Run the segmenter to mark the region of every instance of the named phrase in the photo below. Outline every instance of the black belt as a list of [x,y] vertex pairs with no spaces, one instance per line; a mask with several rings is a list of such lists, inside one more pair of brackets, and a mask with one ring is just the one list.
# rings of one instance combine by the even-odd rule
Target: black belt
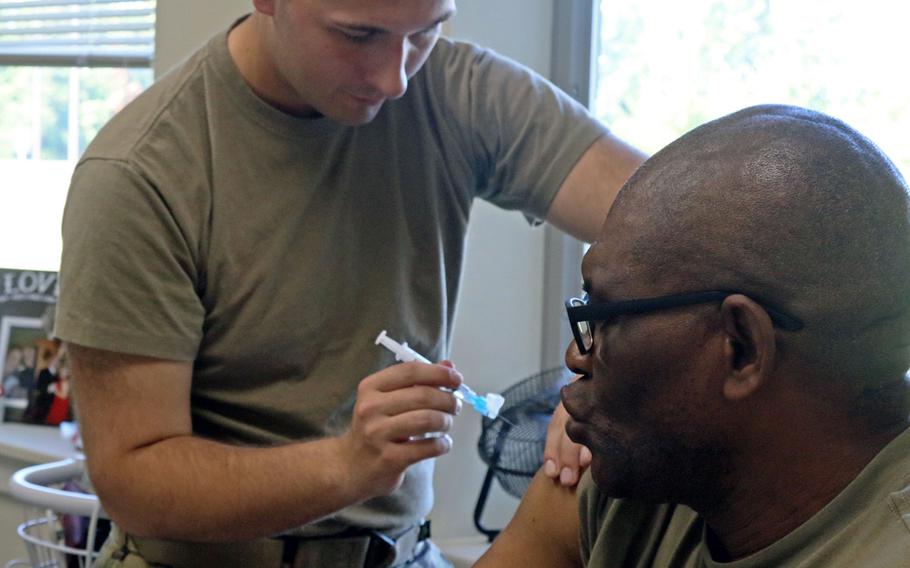
[[[332,541],[350,541],[350,545],[366,543],[366,552],[362,568],[386,568],[412,560],[417,544],[430,538],[430,521],[424,521],[396,534],[390,534],[379,530],[353,527],[340,533],[322,536],[301,536],[287,535],[274,537],[282,541],[282,568],[294,567],[299,552],[310,543]],[[344,542],[339,542],[338,546],[345,546]]]
[[292,566],[362,568],[387,568],[404,564],[412,560],[422,552],[419,544],[430,537],[429,521],[396,532],[355,528],[331,535],[319,536],[284,536],[232,543],[191,543],[142,538],[124,534],[114,527],[115,546],[120,546],[123,555],[136,554],[150,565],[165,568],[194,568],[200,566],[218,566],[240,568],[267,566],[287,568]]

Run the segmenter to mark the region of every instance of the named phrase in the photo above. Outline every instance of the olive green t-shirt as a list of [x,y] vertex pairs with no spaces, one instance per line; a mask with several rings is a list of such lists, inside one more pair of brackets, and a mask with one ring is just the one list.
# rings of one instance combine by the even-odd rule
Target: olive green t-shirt
[[653,505],[629,500],[609,499],[598,490],[588,471],[579,486],[582,555],[586,566],[593,568],[904,568],[910,568],[910,429],[887,445],[840,494],[801,526],[777,542],[747,557],[731,562],[717,562],[712,559],[705,540],[705,525],[697,513],[685,506],[669,504]]
[[[193,362],[191,406],[193,429],[199,435],[231,443],[262,445],[317,438],[346,430],[359,380],[393,363],[393,355],[373,343],[381,329],[434,361],[447,357],[472,203],[475,197],[543,219],[558,188],[587,148],[606,130],[579,105],[525,68],[473,45],[441,39],[401,99],[387,102],[371,123],[350,128],[325,118],[297,119],[266,104],[248,88],[229,55],[225,31],[145,92],[106,125],[81,158],[73,176],[63,222],[63,252],[56,334],[66,341],[112,351]],[[400,491],[350,508],[304,532],[333,532],[345,526],[394,527],[411,524],[431,511],[432,460],[411,466]]]

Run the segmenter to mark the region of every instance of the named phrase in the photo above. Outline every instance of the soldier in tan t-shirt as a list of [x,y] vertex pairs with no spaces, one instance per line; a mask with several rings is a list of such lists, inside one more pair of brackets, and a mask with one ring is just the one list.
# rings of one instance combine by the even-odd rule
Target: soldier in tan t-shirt
[[450,392],[462,379],[449,364],[400,364],[373,342],[381,329],[437,362],[448,356],[472,203],[477,198],[555,225],[582,239],[593,240],[619,186],[642,160],[642,155],[613,136],[575,101],[529,70],[477,45],[440,38],[441,25],[455,10],[455,0],[254,0],[252,14],[217,36],[132,102],[99,133],[76,166],[64,216],[60,295],[55,334],[70,344],[76,402],[91,478],[116,527],[104,558],[172,566],[349,566],[430,565],[424,520],[432,507],[433,459],[449,451],[450,438],[423,434],[448,431],[459,404]]
[[566,303],[575,338],[565,360],[582,377],[563,391],[569,437],[591,449],[592,463],[576,493],[538,474],[514,519],[477,566],[515,567],[794,568],[904,568],[910,566],[910,387],[906,375],[910,362],[910,204],[907,184],[887,157],[868,139],[838,120],[813,111],[788,106],[760,106],[742,110],[693,130],[651,158],[624,186],[603,227],[601,240],[590,249],[581,265],[587,297]]

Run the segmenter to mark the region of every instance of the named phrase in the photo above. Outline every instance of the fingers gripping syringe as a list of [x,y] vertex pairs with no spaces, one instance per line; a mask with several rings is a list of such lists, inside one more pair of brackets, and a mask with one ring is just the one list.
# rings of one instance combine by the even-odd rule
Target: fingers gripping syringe
[[[490,393],[485,396],[480,396],[463,383],[452,393],[458,398],[470,405],[479,413],[491,419],[495,419],[504,403],[504,399],[500,394]],[[406,342],[400,344],[387,336],[384,329],[377,337],[375,343],[383,346],[395,354],[396,360],[404,362],[415,361],[430,363],[430,361],[409,347]]]

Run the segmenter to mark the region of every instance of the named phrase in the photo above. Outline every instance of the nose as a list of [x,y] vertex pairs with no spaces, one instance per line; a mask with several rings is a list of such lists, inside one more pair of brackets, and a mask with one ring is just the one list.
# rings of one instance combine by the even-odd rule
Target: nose
[[384,52],[373,81],[373,87],[388,99],[397,99],[404,95],[408,86],[407,63],[412,46],[407,38],[393,38]]
[[594,348],[589,349],[587,354],[581,354],[576,341],[570,341],[565,354],[565,360],[567,368],[573,372],[580,375],[590,376],[592,370],[591,355]]

